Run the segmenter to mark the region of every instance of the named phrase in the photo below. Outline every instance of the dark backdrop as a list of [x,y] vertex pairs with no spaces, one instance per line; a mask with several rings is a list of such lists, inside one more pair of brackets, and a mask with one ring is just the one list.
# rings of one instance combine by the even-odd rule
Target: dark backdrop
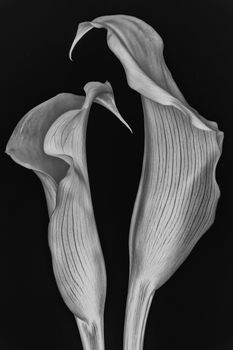
[[140,96],[128,88],[123,68],[107,47],[105,30],[93,30],[81,41],[73,56],[74,62],[68,60],[68,52],[76,31],[78,23],[106,14],[127,14],[136,16],[152,25],[163,38],[165,45],[165,59],[178,85],[191,106],[197,109],[205,118],[216,121],[225,134],[223,153],[217,168],[217,178],[222,194],[218,207],[215,223],[199,242],[186,261],[166,284],[156,292],[147,323],[144,350],[171,350],[229,350],[233,349],[233,296],[232,179],[232,80],[233,58],[232,51],[233,17],[233,4],[230,0],[208,1],[204,0],[188,1],[129,1],[52,1],[0,0],[1,81],[2,179],[2,211],[0,241],[1,286],[0,291],[0,350],[65,350],[81,350],[81,344],[73,317],[61,299],[53,275],[47,241],[48,215],[42,186],[34,173],[16,164],[3,152],[8,139],[18,121],[29,109],[60,92],[83,94],[82,87],[89,81],[110,81],[114,89],[117,106],[134,131],[133,135],[104,108],[97,106],[93,107],[89,122],[87,136],[87,153],[91,187],[96,219],[107,269],[108,285],[105,313],[105,332],[106,350],[122,349],[122,338],[128,274],[128,232],[133,205],[140,176],[143,151],[143,123]]

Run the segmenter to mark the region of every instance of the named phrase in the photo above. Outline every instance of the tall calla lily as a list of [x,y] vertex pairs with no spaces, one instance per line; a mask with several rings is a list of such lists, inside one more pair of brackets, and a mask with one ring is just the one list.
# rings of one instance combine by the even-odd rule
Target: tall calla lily
[[189,106],[173,79],[165,63],[163,56],[163,43],[161,38],[153,28],[144,22],[136,18],[124,15],[102,16],[90,22],[85,22],[80,24],[70,52],[70,57],[74,47],[84,34],[93,28],[107,28],[107,42],[109,47],[121,62],[125,70],[128,83],[130,87],[140,93],[144,112],[145,141],[143,167],[137,196],[132,217],[129,242],[130,260],[130,274],[125,324],[124,345],[124,350],[135,350],[142,349],[145,326],[150,305],[155,291],[168,280],[189,254],[199,239],[207,230],[213,222],[217,203],[220,193],[215,178],[215,169],[220,156],[223,137],[223,133],[219,131],[216,123],[205,119],[195,110]]
[[53,267],[58,287],[65,302],[75,317],[79,328],[84,349],[89,350],[95,349],[104,350],[103,318],[106,290],[106,275],[104,261],[97,232],[92,205],[87,169],[85,145],[86,130],[89,112],[93,101],[102,105],[114,113],[116,117],[126,124],[118,112],[114,102],[113,92],[109,83],[92,82],[85,85],[86,97],[78,96],[66,93],[60,94],[41,104],[30,111],[22,118],[16,127],[7,145],[6,152],[19,164],[34,171],[39,177],[42,182],[46,195],[50,220],[49,227],[49,244],[52,256]]

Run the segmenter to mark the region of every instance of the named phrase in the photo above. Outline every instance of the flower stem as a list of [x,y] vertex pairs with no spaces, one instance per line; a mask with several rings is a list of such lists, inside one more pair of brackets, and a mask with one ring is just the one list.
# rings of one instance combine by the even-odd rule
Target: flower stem
[[83,350],[104,350],[104,336],[103,319],[98,322],[92,322],[88,324],[87,322],[83,321],[76,317],[75,317],[79,330],[82,343],[83,347]]
[[134,279],[132,283],[130,283],[129,288],[127,301],[125,321],[124,336],[124,350],[142,350],[143,346],[144,336],[146,323],[150,307],[153,298],[154,292],[154,287],[153,289],[149,280],[144,280],[137,278],[139,279]]

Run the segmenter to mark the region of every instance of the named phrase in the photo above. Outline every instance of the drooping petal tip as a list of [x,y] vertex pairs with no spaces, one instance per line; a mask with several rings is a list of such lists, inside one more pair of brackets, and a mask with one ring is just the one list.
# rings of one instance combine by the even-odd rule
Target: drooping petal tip
[[84,22],[78,25],[78,29],[70,50],[70,57],[73,50],[78,42],[87,32],[93,28],[105,28],[107,31],[107,42],[109,47],[122,64],[125,70],[128,83],[130,87],[138,92],[143,96],[163,105],[168,106],[173,106],[178,109],[188,118],[195,127],[205,130],[212,131],[213,125],[190,107],[173,79],[171,74],[165,63],[163,56],[163,42],[160,36],[151,26],[139,19],[132,16],[122,15],[111,15],[109,16],[103,16],[96,18],[90,22]]
[[72,54],[73,50],[77,43],[88,31],[92,29],[93,26],[92,25],[90,22],[84,22],[79,24],[75,38],[73,42],[69,51],[69,57],[72,62],[73,58],[72,60]]

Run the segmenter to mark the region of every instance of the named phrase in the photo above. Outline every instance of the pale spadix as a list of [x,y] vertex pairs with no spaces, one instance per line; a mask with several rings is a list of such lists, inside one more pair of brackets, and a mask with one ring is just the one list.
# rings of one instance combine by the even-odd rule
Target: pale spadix
[[84,34],[93,28],[107,28],[107,42],[109,47],[121,62],[125,70],[129,86],[141,94],[144,115],[145,135],[144,160],[140,183],[132,217],[129,242],[130,266],[129,285],[125,323],[124,346],[125,350],[135,350],[142,349],[145,326],[150,305],[154,293],[175,271],[189,254],[199,239],[207,230],[213,222],[217,203],[220,193],[215,178],[215,169],[220,156],[223,137],[223,133],[219,131],[216,123],[205,119],[195,110],[189,106],[173,79],[165,63],[163,56],[163,43],[161,38],[153,28],[144,22],[134,17],[121,15],[99,17],[90,22],[85,22],[80,24],[70,51],[70,57],[74,47]]
[[85,85],[86,97],[65,93],[60,94],[30,110],[18,123],[7,145],[6,151],[16,162],[25,167],[34,170],[42,182],[46,195],[50,220],[49,227],[49,246],[51,251],[53,267],[58,287],[66,304],[75,316],[80,332],[84,349],[91,350],[104,350],[103,318],[106,290],[106,275],[104,262],[96,227],[91,198],[87,169],[85,144],[88,116],[93,101],[99,103],[114,113],[117,118],[127,125],[120,115],[115,105],[112,89],[108,82],[104,84],[96,82],[92,82]]

